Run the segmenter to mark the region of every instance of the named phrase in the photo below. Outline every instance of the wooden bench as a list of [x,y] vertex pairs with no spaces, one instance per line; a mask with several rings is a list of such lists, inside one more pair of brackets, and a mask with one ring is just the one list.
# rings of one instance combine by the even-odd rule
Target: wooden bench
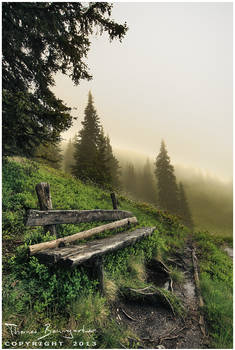
[[36,256],[42,264],[57,264],[72,268],[89,261],[93,264],[93,268],[97,271],[96,276],[100,283],[100,291],[103,292],[103,264],[102,259],[103,255],[125,247],[135,243],[139,240],[152,234],[156,227],[149,227],[139,228],[133,231],[128,231],[109,236],[105,238],[93,240],[83,244],[66,246],[66,244],[90,237],[95,234],[109,230],[125,226],[130,227],[130,224],[137,224],[137,218],[130,212],[117,209],[117,201],[114,193],[111,194],[114,210],[103,210],[99,209],[93,210],[53,210],[49,184],[45,183],[41,183],[36,186],[36,190],[38,197],[41,210],[29,210],[27,215],[26,226],[44,226],[46,231],[50,230],[54,234],[56,234],[55,224],[76,224],[84,222],[111,221],[109,224],[103,225],[62,238],[57,238],[54,240],[29,246],[30,255]]

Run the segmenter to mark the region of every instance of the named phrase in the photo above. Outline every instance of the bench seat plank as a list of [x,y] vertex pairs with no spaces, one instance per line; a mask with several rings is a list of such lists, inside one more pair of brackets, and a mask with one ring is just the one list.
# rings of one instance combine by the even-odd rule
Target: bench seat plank
[[144,228],[140,228],[130,232],[125,232],[114,235],[110,237],[92,241],[87,243],[74,246],[68,247],[49,249],[44,250],[37,253],[35,255],[41,262],[45,264],[56,263],[60,263],[66,266],[70,267],[74,267],[83,263],[91,259],[105,254],[127,246],[133,244],[137,241],[152,234],[156,227],[146,227]]

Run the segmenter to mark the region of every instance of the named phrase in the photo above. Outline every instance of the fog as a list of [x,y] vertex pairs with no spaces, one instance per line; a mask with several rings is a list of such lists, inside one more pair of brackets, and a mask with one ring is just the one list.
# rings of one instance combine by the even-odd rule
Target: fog
[[94,80],[87,82],[83,82],[77,87],[73,85],[70,79],[58,74],[54,92],[70,106],[79,108],[72,112],[78,119],[70,130],[62,136],[67,140],[80,130],[89,89],[93,93],[95,105],[105,131],[110,137],[113,147],[144,153],[153,158],[157,154],[162,137],[165,141],[174,163],[178,163],[214,174],[224,180],[231,180],[232,176],[232,9],[232,3],[114,3],[112,18],[122,23],[127,22],[129,30],[122,43],[115,41],[110,43],[106,35],[92,37],[92,45],[86,61]]
[[[233,232],[233,186],[232,182],[223,181],[219,178],[211,174],[204,172],[200,169],[191,168],[180,164],[173,164],[177,182],[177,184],[182,181],[192,216],[195,230],[206,230],[213,234],[225,236],[231,236]],[[133,199],[152,204],[159,208],[158,201],[158,194],[156,177],[154,173],[155,167],[154,163],[156,159],[149,157],[145,154],[122,149],[114,149],[114,156],[118,159],[120,167],[120,189],[124,194]],[[62,146],[64,159],[63,164],[64,171],[71,173],[70,165],[74,164],[73,157],[74,148],[68,147],[69,143],[63,143]],[[146,164],[150,165],[149,169],[146,173]],[[127,173],[130,166],[132,168],[132,172]]]
[[[225,236],[230,236],[233,232],[233,187],[232,182],[222,181],[220,178],[202,170],[184,166],[181,164],[174,164],[174,166],[177,183],[181,182],[183,183],[187,198],[193,218],[196,230],[207,230],[213,234],[217,234]],[[130,162],[134,165],[136,173],[138,174],[142,171],[147,159],[147,155],[141,154],[134,152],[116,149],[115,154],[119,161],[123,170]],[[157,190],[157,187],[156,180],[154,174],[154,158],[150,158],[153,178]],[[138,195],[138,191],[136,191],[134,198],[137,199],[142,200],[141,196]],[[157,205],[157,191],[153,194],[156,196],[155,205]],[[141,186],[141,182],[137,185]]]
[[105,133],[109,135],[114,151],[122,166],[131,161],[140,170],[148,157],[152,163],[159,152],[161,140],[164,139],[173,165],[174,165],[178,181],[183,181],[194,218],[198,227],[206,228],[214,232],[232,233],[232,103],[233,55],[232,34],[233,12],[232,3],[137,3],[119,3],[114,4],[112,17],[121,23],[127,22],[129,30],[122,43],[116,41],[110,43],[106,35],[92,37],[91,48],[86,61],[94,80],[87,82],[83,82],[77,87],[73,85],[70,79],[58,74],[56,78],[55,94],[70,106],[78,108],[72,112],[77,119],[70,130],[62,135],[65,141],[74,136],[81,128],[89,90],[93,93],[95,106]]

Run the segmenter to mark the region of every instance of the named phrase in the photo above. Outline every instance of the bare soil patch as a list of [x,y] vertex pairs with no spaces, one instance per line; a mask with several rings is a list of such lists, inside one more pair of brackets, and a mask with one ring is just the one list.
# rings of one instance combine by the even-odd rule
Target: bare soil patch
[[[178,252],[168,260],[168,265],[175,266],[184,273],[185,278],[183,283],[178,285],[173,283],[173,293],[180,299],[186,310],[186,315],[183,317],[174,315],[171,310],[163,306],[145,302],[136,302],[122,299],[115,302],[112,312],[118,323],[130,328],[137,337],[130,340],[131,347],[138,341],[138,348],[150,348],[155,349],[159,348],[176,349],[197,349],[208,348],[208,339],[205,333],[204,325],[200,325],[200,314],[198,298],[196,292],[194,277],[194,271],[192,261],[192,247],[190,239],[182,253]],[[148,265],[147,269],[148,271],[149,281],[159,286],[167,288],[167,276],[156,271]]]

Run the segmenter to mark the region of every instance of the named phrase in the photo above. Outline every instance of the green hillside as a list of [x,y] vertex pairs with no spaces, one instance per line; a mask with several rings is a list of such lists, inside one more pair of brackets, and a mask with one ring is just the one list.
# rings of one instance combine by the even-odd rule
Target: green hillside
[[[124,286],[143,288],[147,285],[143,275],[144,264],[155,257],[167,263],[169,257],[176,252],[182,253],[190,233],[175,217],[159,211],[155,207],[139,202],[135,202],[118,193],[119,209],[131,211],[138,219],[137,227],[156,226],[154,234],[132,246],[107,255],[104,259],[106,291],[106,297],[101,297],[97,291],[97,282],[90,277],[87,267],[80,267],[70,271],[60,268],[50,267],[40,264],[36,258],[28,256],[28,245],[50,240],[55,238],[43,233],[43,228],[26,228],[24,224],[26,208],[38,208],[35,186],[40,182],[50,183],[53,206],[54,209],[112,209],[110,193],[91,183],[85,184],[69,175],[44,165],[21,158],[8,158],[3,160],[2,214],[3,252],[3,348],[10,348],[6,344],[13,340],[6,323],[19,325],[22,332],[14,335],[19,336],[22,343],[17,344],[17,348],[25,348],[32,335],[30,331],[36,328],[38,338],[45,336],[45,324],[53,324],[53,328],[58,330],[79,329],[83,327],[88,330],[96,329],[96,332],[81,332],[73,337],[77,349],[81,341],[86,348],[103,348],[138,347],[138,341],[130,343],[130,337],[136,339],[130,330],[117,323],[112,316],[112,303]],[[204,312],[208,323],[211,345],[230,347],[232,339],[231,297],[232,293],[232,260],[219,248],[224,244],[231,244],[220,238],[212,237],[207,233],[198,233],[193,235],[193,239],[200,248],[201,267],[204,297],[206,304]],[[78,225],[59,225],[57,232],[62,237],[103,224],[102,223],[85,223]],[[57,344],[50,344],[50,348],[57,348],[58,342],[63,340],[63,348],[71,348],[71,342],[58,331],[54,334],[53,339]],[[217,291],[215,296],[220,303],[220,309],[215,308],[212,295],[208,301],[206,297],[213,290]],[[97,235],[102,237],[114,234],[118,230]],[[222,290],[229,297],[223,301],[221,297]],[[179,310],[175,302],[175,312]],[[226,326],[226,336],[222,336]],[[222,307],[226,302],[226,310]]]

